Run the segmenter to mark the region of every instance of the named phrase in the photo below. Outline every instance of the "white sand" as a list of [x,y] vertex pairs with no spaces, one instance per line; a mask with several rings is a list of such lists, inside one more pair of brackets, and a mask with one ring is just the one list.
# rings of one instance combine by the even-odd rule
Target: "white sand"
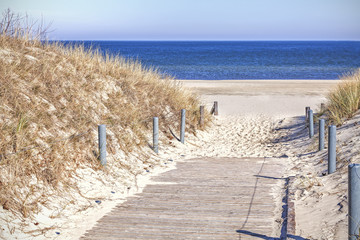
[[313,139],[309,139],[307,129],[294,127],[298,120],[290,119],[282,126],[289,129],[280,130],[287,136],[293,137],[283,142],[287,145],[287,150],[284,146],[283,151],[290,156],[289,160],[291,163],[288,174],[296,177],[293,187],[295,191],[295,200],[296,222],[296,229],[297,235],[311,239],[348,239],[347,231],[348,221],[348,207],[347,196],[348,180],[347,165],[350,163],[360,163],[360,156],[359,152],[360,142],[360,116],[358,113],[354,118],[346,122],[340,127],[337,128],[337,170],[334,174],[327,175],[327,140],[325,143],[325,150],[320,152],[317,150],[318,146],[318,139],[316,135]]
[[261,114],[275,118],[299,116],[304,114],[305,106],[309,106],[313,109],[320,108],[321,102],[325,102],[326,93],[335,86],[340,81],[336,80],[223,80],[219,81],[187,80],[180,81],[187,87],[191,88],[202,96],[203,101],[210,106],[213,101],[218,101],[220,106],[219,109],[221,115],[254,115]]
[[[186,136],[186,143],[182,144],[176,141],[172,141],[172,146],[166,147],[160,144],[160,153],[157,157],[149,148],[143,149],[143,153],[148,154],[150,158],[144,163],[137,161],[139,153],[135,153],[126,160],[138,163],[138,171],[132,175],[121,174],[123,168],[110,158],[107,170],[98,172],[88,169],[79,170],[79,176],[76,180],[81,193],[64,194],[64,198],[52,199],[35,218],[19,221],[17,217],[0,208],[0,222],[2,229],[0,236],[5,239],[77,239],[88,229],[92,227],[99,218],[107,213],[117,204],[121,203],[130,195],[140,191],[149,181],[150,176],[176,167],[176,162],[197,157],[256,157],[260,156],[277,157],[286,154],[290,157],[284,160],[289,162],[289,174],[296,175],[296,187],[300,190],[296,197],[297,235],[314,239],[341,239],[336,237],[346,222],[340,223],[345,212],[333,212],[337,207],[337,202],[343,195],[344,187],[334,190],[333,186],[338,182],[329,176],[321,179],[317,176],[319,169],[323,167],[324,163],[314,166],[316,159],[320,159],[325,154],[321,153],[299,157],[299,154],[307,152],[311,143],[301,129],[290,128],[286,129],[280,128],[299,122],[288,117],[304,115],[305,106],[310,106],[315,109],[324,101],[324,97],[328,90],[333,87],[336,81],[273,80],[259,81],[194,81],[184,80],[183,83],[201,94],[203,103],[209,108],[214,100],[219,102],[219,116],[214,118],[214,125],[206,132],[198,132],[197,136]],[[274,142],[273,139],[283,139],[290,134],[302,137],[284,142]],[[309,186],[314,181],[329,184],[325,187]],[[346,177],[342,175],[340,183],[345,181]],[[101,199],[100,205],[94,202]],[[40,236],[31,238],[35,233]],[[35,230],[37,232],[23,233]],[[162,137],[163,142],[168,140]],[[347,211],[345,206],[343,211]]]
[[[295,181],[291,187],[295,190],[295,196],[290,197],[295,201],[296,229],[296,236],[308,239],[348,239],[347,232],[347,164],[351,162],[360,163],[359,147],[360,143],[360,114],[340,127],[337,132],[338,171],[330,175],[323,176],[327,171],[327,150],[317,152],[318,138],[309,139],[307,130],[304,126],[304,107],[309,106],[317,112],[322,102],[326,102],[326,95],[328,91],[335,87],[339,81],[329,80],[313,80],[309,81],[299,80],[232,81],[191,81],[183,80],[183,84],[202,94],[203,102],[210,106],[214,100],[219,102],[219,109],[220,115],[226,115],[226,121],[233,122],[232,127],[221,124],[219,131],[224,133],[232,128],[233,134],[243,131],[247,132],[238,139],[227,134],[229,143],[237,142],[241,145],[245,143],[243,150],[250,154],[266,156],[281,156],[286,154],[289,168],[286,176],[295,176]],[[223,149],[229,148],[224,142],[220,141]],[[273,126],[274,132],[265,131]],[[261,135],[265,140],[258,140]]]

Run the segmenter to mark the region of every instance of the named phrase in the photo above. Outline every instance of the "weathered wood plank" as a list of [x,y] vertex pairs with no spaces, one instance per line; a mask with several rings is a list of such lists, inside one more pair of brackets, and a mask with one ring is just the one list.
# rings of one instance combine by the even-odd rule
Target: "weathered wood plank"
[[[245,158],[240,159],[232,158],[223,158],[219,159],[198,159],[177,163],[177,169],[165,173],[152,179],[158,183],[148,185],[142,193],[130,198],[124,203],[116,207],[106,216],[99,220],[96,226],[85,234],[81,239],[243,239],[258,239],[255,234],[270,238],[279,236],[271,236],[273,229],[275,203],[271,190],[281,179],[284,167],[279,161],[266,161],[262,158]],[[243,229],[242,233],[236,232]]]

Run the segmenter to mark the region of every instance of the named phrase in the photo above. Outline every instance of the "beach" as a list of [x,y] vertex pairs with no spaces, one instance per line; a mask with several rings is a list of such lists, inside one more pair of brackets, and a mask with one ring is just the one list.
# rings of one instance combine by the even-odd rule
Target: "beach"
[[[317,151],[317,138],[309,138],[308,130],[305,126],[305,107],[309,106],[316,113],[320,111],[320,103],[326,103],[326,96],[341,80],[230,80],[220,81],[182,80],[183,84],[201,95],[202,102],[210,107],[214,101],[218,101],[219,107],[219,116],[216,120],[217,126],[216,133],[218,137],[212,144],[220,144],[216,152],[231,156],[274,157],[283,158],[287,166],[287,170],[283,177],[294,177],[293,182],[289,185],[290,193],[289,198],[294,204],[295,213],[292,217],[295,223],[295,235],[307,239],[347,239],[347,178],[346,165],[349,161],[358,162],[359,158],[355,150],[356,142],[360,133],[359,127],[355,127],[359,117],[345,122],[337,131],[339,171],[331,175],[326,175],[327,167],[327,151]],[[233,151],[228,150],[230,147]]]
[[[294,199],[296,203],[297,233],[303,237],[310,236],[314,239],[336,239],[332,227],[335,223],[339,222],[345,213],[338,214],[332,218],[333,225],[326,225],[328,221],[326,210],[326,206],[329,202],[321,203],[319,196],[308,190],[304,191],[303,169],[306,169],[306,176],[315,176],[317,170],[307,166],[313,155],[302,157],[302,162],[298,163],[300,152],[306,152],[312,143],[308,138],[304,128],[298,129],[292,126],[303,123],[304,119],[305,106],[309,106],[316,111],[330,89],[334,87],[338,81],[332,80],[235,80],[218,81],[182,80],[183,85],[199,95],[202,102],[209,111],[214,101],[219,101],[219,115],[213,117],[213,123],[207,131],[198,131],[196,135],[186,134],[185,145],[173,139],[170,145],[164,146],[165,139],[160,136],[159,155],[154,155],[150,148],[142,150],[151,157],[147,160],[150,165],[144,169],[143,163],[139,163],[137,174],[128,176],[118,181],[116,173],[123,168],[110,160],[107,167],[107,172],[96,172],[84,169],[78,171],[78,184],[86,194],[71,193],[72,199],[76,198],[74,205],[66,206],[70,202],[59,199],[54,199],[29,223],[17,223],[7,212],[1,212],[5,216],[2,220],[4,224],[12,224],[21,228],[23,232],[38,232],[42,229],[50,228],[32,239],[42,239],[44,236],[49,239],[77,239],[93,227],[100,218],[125,201],[128,197],[141,192],[147,184],[152,183],[151,177],[176,168],[176,163],[200,157],[264,157],[278,159],[286,161],[287,171],[284,177],[291,175],[298,176],[295,188],[302,193]],[[309,210],[306,205],[316,203],[324,211],[317,212],[316,218],[323,226],[314,232],[309,224]],[[280,217],[278,212],[273,218],[275,233]],[[277,202],[281,202],[282,195],[274,188],[274,196]],[[55,217],[44,217],[50,214],[51,209],[61,209]],[[135,152],[127,160],[135,162],[140,153]],[[330,194],[332,203],[336,205],[338,198]],[[18,239],[35,235],[21,233]],[[10,237],[15,237],[5,231],[1,236]],[[331,186],[327,186],[324,192],[330,193]],[[288,137],[295,135],[301,137],[294,140]],[[288,142],[275,141],[288,138]],[[101,203],[93,201],[101,198]],[[39,223],[35,226],[32,222]]]
[[313,109],[320,108],[320,104],[325,101],[325,97],[328,91],[335,87],[339,80],[180,80],[182,84],[200,95],[203,102],[209,105],[214,101],[219,101],[220,109],[221,114],[230,115],[256,115],[261,114],[277,118],[298,116],[304,114],[304,110],[305,106],[309,106]]
[[23,6],[15,1],[4,2],[0,30],[0,140],[0,239],[102,239],[237,239],[241,240],[254,239],[344,240],[359,238],[360,209],[357,190],[360,172],[352,173],[360,164],[360,47],[359,14],[360,3],[344,4],[340,1],[325,7],[316,2],[292,1],[288,4],[278,4],[268,1],[212,1],[205,4],[200,1],[169,1],[160,5],[141,0],[115,2],[111,5],[100,2],[74,3],[70,9],[56,1],[36,2]]
[[[306,129],[293,127],[303,123],[305,107],[309,106],[316,111],[320,108],[320,103],[325,102],[326,94],[340,81],[336,80],[227,80],[220,81],[191,80],[180,80],[182,84],[199,95],[202,103],[210,110],[214,100],[219,102],[219,115],[214,117],[212,125],[208,131],[198,132],[196,137],[191,135],[187,135],[185,145],[173,141],[174,147],[160,148],[159,157],[165,161],[170,158],[174,160],[167,167],[152,171],[149,175],[142,177],[141,186],[136,192],[141,192],[147,184],[152,183],[151,177],[168,170],[176,169],[176,163],[200,157],[263,157],[277,159],[286,163],[287,170],[283,177],[296,176],[296,180],[292,187],[294,192],[301,195],[291,196],[296,205],[296,235],[313,239],[346,239],[342,235],[346,229],[344,225],[344,213],[332,214],[332,218],[328,218],[327,204],[332,204],[336,206],[338,199],[331,191],[332,185],[326,186],[321,195],[328,194],[330,199],[322,203],[318,194],[314,194],[309,188],[315,178],[318,169],[312,168],[314,155],[303,156],[300,163],[298,155],[303,152],[307,152],[309,147],[313,142],[308,138]],[[274,223],[274,237],[278,234],[279,228],[281,205],[272,219]],[[279,204],[283,196],[280,189],[273,189],[274,197]],[[321,226],[318,230],[314,232],[312,217],[315,217]],[[317,204],[315,209],[309,210],[308,204]],[[86,224],[89,230],[95,222],[93,218],[93,224]],[[317,215],[313,216],[308,211],[315,211]],[[82,231],[78,231],[78,236],[84,233],[85,227]],[[303,180],[305,174],[305,179],[310,179],[308,183]],[[289,136],[302,136],[294,139]],[[316,156],[321,160],[321,153]],[[289,139],[285,142],[278,139]]]

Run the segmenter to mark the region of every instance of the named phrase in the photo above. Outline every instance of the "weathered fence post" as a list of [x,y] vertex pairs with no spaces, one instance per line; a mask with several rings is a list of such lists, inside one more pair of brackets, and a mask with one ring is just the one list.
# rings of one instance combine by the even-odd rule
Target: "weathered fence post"
[[325,109],[325,103],[321,103],[320,111],[323,112]]
[[325,131],[325,121],[324,119],[320,119],[319,122],[319,151],[323,150],[324,148]]
[[98,134],[99,152],[99,159],[101,163],[103,166],[106,165],[106,153],[106,125],[101,124],[103,125],[98,125]]
[[313,116],[313,112],[311,109],[308,111],[309,119],[308,117],[309,121],[309,136],[311,139],[314,135],[314,127]]
[[309,113],[310,107],[306,107],[305,110],[305,119],[307,121],[305,121],[307,125],[309,117]]
[[360,164],[350,164],[348,167],[348,205],[348,230],[349,240],[358,240],[359,235],[360,221],[360,168]]
[[216,101],[214,101],[214,115],[217,116],[218,114],[218,102]]
[[158,153],[158,146],[159,130],[158,121],[158,117],[153,117],[153,149],[155,153]]
[[183,109],[181,111],[181,122],[180,135],[180,139],[181,143],[184,143],[185,133],[185,119],[186,111],[187,110]]
[[328,174],[330,174],[336,171],[336,126],[332,125],[331,124],[328,128]]
[[199,123],[202,128],[204,124],[204,106],[202,106],[204,105],[200,106],[200,118]]

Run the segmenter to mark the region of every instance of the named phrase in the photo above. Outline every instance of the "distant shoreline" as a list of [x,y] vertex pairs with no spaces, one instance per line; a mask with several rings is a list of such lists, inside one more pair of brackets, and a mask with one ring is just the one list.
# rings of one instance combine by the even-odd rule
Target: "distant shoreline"
[[313,109],[318,109],[320,102],[326,102],[326,96],[329,91],[335,87],[340,80],[293,80],[289,81],[279,80],[178,80],[182,85],[200,96],[200,101],[210,109],[213,102],[218,101],[220,111],[222,115],[235,115],[239,114],[248,116],[261,114],[273,117],[288,117],[299,116],[303,114],[305,106],[309,106]]
[[283,80],[176,80],[183,84],[186,87],[201,95],[234,95],[245,96],[268,95],[284,95],[323,96],[331,89],[337,85],[342,80],[317,80],[290,80],[289,81]]

